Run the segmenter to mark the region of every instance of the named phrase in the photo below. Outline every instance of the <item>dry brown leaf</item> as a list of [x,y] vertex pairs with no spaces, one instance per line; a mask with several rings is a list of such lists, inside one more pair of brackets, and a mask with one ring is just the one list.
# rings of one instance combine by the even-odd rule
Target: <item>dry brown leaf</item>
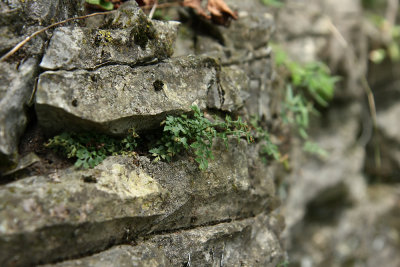
[[208,19],[212,18],[208,15],[201,5],[201,1],[203,0],[184,0],[184,3],[183,1],[182,6],[189,7],[193,9],[200,15]]
[[237,14],[230,9],[226,3],[222,0],[208,0],[207,8],[210,13],[211,13],[211,17],[214,22],[218,24],[226,25],[228,23],[230,18],[232,18],[236,20],[238,18]]

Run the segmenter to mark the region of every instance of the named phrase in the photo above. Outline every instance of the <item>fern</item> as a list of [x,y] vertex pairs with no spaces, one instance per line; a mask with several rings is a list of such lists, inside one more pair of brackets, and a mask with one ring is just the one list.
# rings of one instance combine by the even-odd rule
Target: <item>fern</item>
[[77,133],[65,132],[50,139],[45,145],[45,146],[53,149],[63,154],[68,158],[76,158],[75,166],[85,168],[85,169],[94,167],[103,161],[107,156],[121,154],[127,155],[128,154],[132,154],[137,145],[136,139],[139,137],[133,130],[129,130],[129,135],[122,139],[114,138],[106,135],[94,133]]
[[198,106],[192,106],[193,116],[182,115],[180,116],[168,116],[164,122],[163,134],[162,138],[158,141],[156,146],[149,151],[155,159],[155,161],[162,160],[171,161],[174,156],[185,150],[192,151],[196,157],[194,158],[202,171],[208,169],[208,161],[214,159],[212,151],[213,139],[218,138],[223,140],[226,146],[228,146],[228,136],[234,136],[239,140],[244,136],[249,143],[254,140],[250,133],[248,125],[239,118],[234,122],[228,114],[223,122],[213,122],[204,117]]

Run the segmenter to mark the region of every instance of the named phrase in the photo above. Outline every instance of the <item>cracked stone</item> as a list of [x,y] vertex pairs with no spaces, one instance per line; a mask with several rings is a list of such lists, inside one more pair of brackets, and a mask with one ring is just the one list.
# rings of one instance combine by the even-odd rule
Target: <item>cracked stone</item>
[[[51,132],[63,130],[94,130],[110,134],[126,134],[129,128],[133,128],[137,131],[152,129],[159,127],[159,123],[168,115],[172,115],[190,112],[192,105],[197,104],[201,109],[206,107],[207,91],[216,86],[216,62],[210,58],[189,56],[188,57],[176,58],[155,65],[136,67],[134,68],[122,65],[106,66],[94,71],[79,70],[75,71],[48,71],[40,75],[36,96],[36,110],[39,123]],[[156,81],[163,82],[162,90],[153,87]]]

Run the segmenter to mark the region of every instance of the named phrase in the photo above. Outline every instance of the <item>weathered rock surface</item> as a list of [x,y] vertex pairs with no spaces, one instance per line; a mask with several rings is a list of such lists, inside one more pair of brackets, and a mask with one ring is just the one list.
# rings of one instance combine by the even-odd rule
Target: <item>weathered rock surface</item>
[[244,105],[244,101],[249,97],[248,90],[249,92],[249,80],[247,75],[243,71],[236,67],[222,67],[221,71],[219,74],[219,80],[220,86],[217,87],[217,90],[209,90],[208,95],[208,108],[214,108],[219,109],[224,111],[233,112],[238,110]]
[[133,127],[138,131],[158,127],[160,122],[168,115],[189,112],[191,105],[196,104],[202,108],[206,108],[207,91],[217,86],[216,69],[217,65],[213,59],[192,57],[175,58],[155,65],[132,68],[128,66],[119,65],[102,67],[95,71],[78,70],[73,72],[65,71],[49,71],[40,75],[36,97],[36,110],[39,122],[42,126],[54,132],[65,129],[76,130],[96,130],[110,134],[125,134],[128,129]]
[[99,251],[113,244],[119,244],[131,240],[139,235],[168,231],[254,216],[275,207],[273,178],[266,179],[263,174],[250,174],[247,160],[245,140],[234,146],[237,140],[232,140],[231,147],[227,152],[223,143],[215,144],[215,159],[206,172],[201,172],[195,163],[188,160],[179,160],[171,164],[161,163],[150,163],[148,158],[139,158],[139,168],[132,164],[132,157],[111,157],[92,170],[80,171],[69,169],[47,176],[35,176],[5,185],[0,188],[0,262],[2,266],[19,266],[36,263],[44,263]]
[[[396,183],[400,182],[400,129],[398,122],[400,114],[400,104],[394,104],[383,110],[379,110],[377,114],[378,133],[379,137],[372,141],[369,147],[370,156],[366,160],[365,164],[366,171],[376,179],[380,180],[381,182]],[[381,161],[380,167],[377,164],[375,158],[377,146],[379,146]],[[390,95],[388,95],[389,99]]]
[[104,65],[117,64],[136,65],[140,63],[152,62],[161,60],[170,57],[173,52],[173,44],[176,37],[178,22],[150,22],[143,13],[143,17],[136,18],[135,22],[133,27],[121,29],[95,29],[79,27],[59,27],[53,34],[52,38],[40,65],[43,69],[63,69],[67,70],[76,69],[92,69]]
[[149,244],[145,244],[136,246],[124,245],[118,246],[92,256],[86,257],[76,260],[67,261],[56,264],[40,265],[43,267],[66,267],[70,266],[73,267],[77,266],[108,267],[116,267],[120,266],[129,267],[162,267],[171,266],[164,253],[158,248]]
[[11,163],[15,163],[17,156],[17,149],[19,138],[22,134],[27,123],[27,118],[25,112],[25,106],[29,101],[33,91],[35,77],[38,71],[38,60],[34,58],[30,58],[24,62],[17,68],[17,64],[15,64],[4,62],[0,65],[0,169]]
[[195,229],[181,231],[174,233],[157,235],[148,237],[135,246],[123,245],[125,246],[118,246],[101,253],[77,260],[66,261],[61,263],[47,266],[61,267],[74,266],[194,266],[266,266],[276,267],[283,259],[282,251],[278,236],[281,230],[281,226],[277,218],[268,217],[264,215],[260,215],[254,218],[208,226]]
[[285,7],[277,10],[276,33],[276,38],[294,60],[301,62],[308,62],[318,60],[323,57],[334,73],[346,73],[340,82],[335,97],[342,99],[345,101],[357,97],[361,97],[364,92],[359,81],[365,74],[367,69],[367,45],[368,41],[363,26],[363,12],[360,1],[332,0],[309,0],[305,1],[289,0],[285,2]]
[[[309,213],[304,222],[294,237],[296,249],[290,253],[292,261],[317,266],[344,266],[349,263],[353,266],[382,266],[395,267],[400,265],[399,251],[400,247],[400,240],[399,236],[400,226],[398,216],[400,209],[400,189],[398,185],[390,186],[375,185],[368,188],[366,197],[360,202],[349,203],[339,214],[331,209],[332,205],[342,205],[340,193],[335,200],[331,199],[330,203],[319,202],[319,206],[310,206]],[[325,216],[334,220],[321,220]]]
[[[231,139],[229,149],[221,142],[216,142],[213,149],[214,157],[206,171],[200,171],[191,153],[178,156],[171,162],[152,162],[145,156],[135,158],[122,156],[109,157],[94,169],[80,170],[72,167],[49,174],[43,173],[0,185],[0,266],[25,266],[43,264],[62,266],[267,266],[274,267],[284,261],[284,250],[280,243],[280,236],[283,226],[283,220],[270,214],[278,205],[275,195],[276,164],[265,165],[261,162],[258,152],[259,144],[249,146],[244,140],[239,141]],[[130,127],[143,132],[159,127],[165,116],[190,112],[194,103],[204,110],[208,108],[247,116],[249,110],[270,118],[274,112],[271,103],[279,102],[271,87],[272,76],[270,50],[267,45],[273,28],[272,18],[258,1],[243,3],[235,1],[241,9],[240,20],[232,24],[232,29],[221,28],[207,36],[193,35],[188,43],[199,56],[183,56],[170,59],[178,24],[149,20],[134,1],[128,1],[113,13],[69,24],[54,31],[40,66],[44,71],[38,79],[35,106],[39,127],[49,134],[64,131],[92,131],[115,135],[124,135]],[[32,29],[50,24],[52,15],[55,21],[81,14],[82,1],[71,1],[63,6],[64,1],[54,1],[46,7],[44,1],[33,1],[8,1],[0,6],[7,9],[0,21],[8,40],[0,50],[6,50],[22,37],[9,26],[12,16],[32,10],[24,20],[15,19],[16,27],[25,23]],[[45,35],[25,51],[40,56],[46,37]]]
[[[318,203],[317,199],[328,196],[329,192],[333,192],[333,198],[345,206],[345,201],[357,201],[364,197],[366,186],[361,174],[363,168],[365,153],[364,149],[357,143],[358,121],[353,119],[360,115],[360,106],[355,104],[345,110],[331,110],[332,113],[326,114],[326,121],[329,121],[329,128],[317,131],[313,135],[315,140],[319,146],[328,152],[328,156],[324,159],[304,157],[293,166],[294,171],[288,178],[290,189],[288,197],[285,201],[284,210],[287,225],[286,234],[294,234],[290,231],[296,232],[296,225],[301,224],[307,212],[307,205],[314,201]],[[292,157],[299,158],[304,152],[300,147]],[[348,115],[348,119],[344,120],[344,113]]]
[[30,25],[34,24],[39,25],[46,25],[72,17],[74,15],[83,13],[83,3],[85,2],[80,0],[76,1],[52,0],[54,1],[40,0],[31,1],[9,0],[0,2],[0,26],[16,26],[21,27],[24,25]]

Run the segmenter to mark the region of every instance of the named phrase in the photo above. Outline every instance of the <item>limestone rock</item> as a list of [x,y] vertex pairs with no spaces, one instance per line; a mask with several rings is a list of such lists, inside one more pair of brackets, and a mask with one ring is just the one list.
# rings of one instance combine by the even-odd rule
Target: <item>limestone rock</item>
[[[378,110],[377,117],[377,121],[380,138],[372,141],[368,148],[370,154],[366,161],[366,171],[383,182],[400,182],[400,139],[399,132],[400,128],[398,122],[400,114],[400,104],[393,104],[393,105],[383,110]],[[378,143],[380,150],[381,166],[377,168],[375,157],[376,149],[374,141]]]
[[325,128],[321,128],[313,134],[315,142],[328,153],[327,157],[323,159],[316,157],[304,157],[304,152],[302,149],[294,150],[293,158],[304,158],[301,160],[297,161],[293,172],[288,178],[290,185],[290,193],[288,197],[285,201],[285,211],[287,227],[286,231],[289,235],[291,231],[298,231],[296,225],[301,224],[307,211],[309,203],[316,202],[332,192],[333,197],[338,203],[347,202],[344,200],[355,201],[362,200],[365,196],[366,185],[360,173],[363,167],[365,156],[365,150],[359,145],[353,145],[356,143],[359,124],[356,118],[360,113],[360,106],[354,103],[352,106],[341,110],[332,108],[326,116],[325,121],[329,121],[329,127]]
[[27,123],[27,118],[25,112],[25,105],[29,102],[34,85],[34,79],[38,71],[38,60],[34,58],[29,58],[17,68],[16,64],[4,62],[0,63],[0,163],[0,168],[3,167],[11,162],[15,163],[17,156],[17,147],[19,142],[19,138],[22,134]]
[[65,261],[57,264],[41,265],[43,267],[78,267],[80,266],[85,267],[89,266],[94,267],[118,267],[122,266],[127,267],[164,267],[171,266],[163,253],[157,248],[148,244],[144,245],[133,246],[125,245],[118,246],[97,254],[76,260]]
[[137,19],[135,25],[129,28],[119,29],[94,29],[79,27],[60,27],[56,29],[40,65],[43,69],[63,69],[67,70],[76,69],[92,69],[107,64],[117,64],[136,65],[140,63],[150,62],[164,59],[172,55],[173,51],[173,45],[176,37],[178,22],[152,22],[144,15]]
[[[247,149],[247,143],[243,140],[238,143],[233,139],[227,151],[223,142],[217,142],[214,147],[215,160],[211,162],[208,171],[200,171],[196,163],[186,157],[171,163],[158,162],[154,164],[144,157],[137,158],[135,166],[131,157],[110,157],[93,169],[79,171],[73,168],[46,176],[33,176],[0,187],[0,266],[22,266],[31,264],[46,263],[100,251],[113,244],[120,244],[144,235],[195,227],[238,219],[248,218],[275,208],[274,186],[272,177],[265,178],[265,172],[257,174],[249,172]],[[271,236],[270,229],[260,225],[257,231],[267,231],[259,239],[277,238]],[[245,230],[246,240],[254,235]],[[277,244],[265,242],[275,248]]]
[[36,110],[39,122],[43,126],[51,131],[70,130],[95,130],[110,134],[125,134],[128,129],[133,127],[138,131],[159,127],[159,123],[168,115],[191,112],[191,105],[196,104],[202,108],[206,106],[208,90],[216,85],[216,62],[208,58],[191,57],[177,58],[160,63],[156,65],[144,66],[134,68],[120,65],[103,67],[93,71],[80,70],[74,71],[49,71],[42,74],[39,79],[36,97]]
[[71,256],[103,249],[113,243],[120,243],[148,227],[158,216],[162,215],[162,204],[165,192],[153,178],[139,170],[133,170],[114,161],[106,161],[94,170],[56,173],[46,177],[42,176],[35,176],[1,187],[0,200],[0,265],[5,266],[24,266]]
[[219,77],[220,85],[216,90],[209,90],[208,95],[208,108],[216,108],[225,111],[232,112],[237,110],[244,105],[244,99],[248,98],[249,84],[249,80],[247,76],[243,71],[236,67],[222,67]]
[[[400,247],[399,232],[400,234],[400,225],[398,217],[400,210],[400,189],[398,185],[376,185],[368,187],[368,196],[361,202],[354,202],[347,206],[341,213],[337,213],[324,203],[320,203],[319,212],[324,213],[330,217],[334,217],[336,220],[319,220],[320,217],[307,216],[306,220],[297,233],[293,238],[296,249],[289,252],[293,263],[306,262],[315,266],[328,266],[338,267],[343,266],[350,262],[355,266],[369,266],[367,267],[380,266],[397,267],[400,263],[399,251]],[[317,211],[310,210],[310,212],[317,213]],[[339,198],[334,201],[341,201]]]
[[379,111],[377,115],[377,119],[378,127],[387,138],[391,139],[397,143],[400,144],[400,125],[397,123],[400,116],[400,104],[397,104],[392,106],[386,110],[382,111]]
[[167,234],[152,236],[141,242],[136,246],[118,246],[95,255],[76,260],[72,260],[52,265],[46,265],[47,267],[90,266],[125,266],[179,266],[183,265],[188,266],[258,266],[274,267],[281,263],[283,258],[282,250],[278,236],[282,225],[278,226],[276,233],[271,225],[280,224],[276,218],[268,217],[263,214],[254,218],[247,219],[230,223],[223,223],[213,226],[200,227],[194,229]]
[[11,26],[23,26],[35,24],[38,25],[46,25],[66,19],[78,14],[83,14],[84,9],[83,6],[84,1],[79,0],[77,1],[71,1],[55,0],[51,1],[45,0],[23,1],[17,0],[9,0],[0,2],[0,25]]

